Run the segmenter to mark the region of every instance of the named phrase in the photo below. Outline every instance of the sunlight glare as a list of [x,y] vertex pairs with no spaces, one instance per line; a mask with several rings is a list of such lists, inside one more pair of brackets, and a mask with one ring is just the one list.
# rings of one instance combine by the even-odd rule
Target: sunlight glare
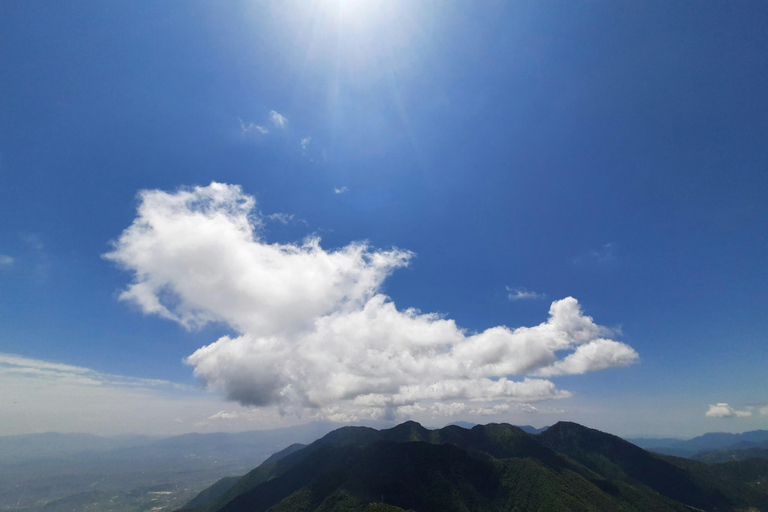
[[327,12],[336,14],[339,25],[361,29],[362,28],[368,28],[375,24],[385,23],[391,20],[397,9],[399,2],[387,2],[380,0],[320,0],[320,4]]

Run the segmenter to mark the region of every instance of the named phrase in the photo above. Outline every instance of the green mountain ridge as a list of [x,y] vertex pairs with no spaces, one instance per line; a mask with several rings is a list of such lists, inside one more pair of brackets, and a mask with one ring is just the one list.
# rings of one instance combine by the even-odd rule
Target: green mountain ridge
[[209,491],[206,497],[180,509],[187,512],[327,512],[383,510],[446,511],[628,511],[724,511],[759,510],[767,504],[768,461],[733,462],[728,465],[713,465],[653,454],[618,437],[569,422],[561,422],[535,436],[508,424],[478,425],[470,429],[454,425],[431,431],[414,422],[407,422],[390,429],[378,430],[365,427],[342,427],[306,446],[294,445],[278,453],[218,494]]

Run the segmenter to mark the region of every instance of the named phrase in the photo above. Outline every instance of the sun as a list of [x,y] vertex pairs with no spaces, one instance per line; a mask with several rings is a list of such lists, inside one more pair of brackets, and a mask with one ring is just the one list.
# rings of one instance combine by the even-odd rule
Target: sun
[[380,0],[319,0],[320,8],[330,14],[334,14],[339,25],[343,27],[352,27],[360,29],[369,28],[392,20],[397,14],[400,9],[400,2],[394,1],[387,2]]

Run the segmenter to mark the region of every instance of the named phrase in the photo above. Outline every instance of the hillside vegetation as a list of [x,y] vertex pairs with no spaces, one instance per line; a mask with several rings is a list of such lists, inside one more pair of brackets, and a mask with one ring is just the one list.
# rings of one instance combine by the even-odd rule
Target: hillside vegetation
[[458,511],[663,511],[736,511],[768,508],[768,460],[735,461],[716,465],[653,454],[615,436],[564,421],[535,436],[508,424],[477,425],[469,430],[455,425],[431,431],[414,422],[406,422],[391,429],[379,430],[363,427],[343,427],[304,447],[294,445],[278,453],[232,484],[210,489],[181,509],[185,512],[318,512],[414,510],[419,512]]

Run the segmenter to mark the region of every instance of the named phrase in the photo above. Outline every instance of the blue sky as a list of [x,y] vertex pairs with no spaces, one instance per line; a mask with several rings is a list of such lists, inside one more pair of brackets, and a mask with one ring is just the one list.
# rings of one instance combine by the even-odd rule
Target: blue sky
[[[416,419],[430,426],[458,420],[544,425],[566,418],[619,434],[691,435],[768,428],[767,318],[768,130],[767,7],[759,2],[487,2],[381,2],[319,0],[303,2],[5,3],[0,18],[0,413],[11,420],[0,434],[53,430],[164,433],[262,428],[319,420]],[[561,306],[567,327],[549,313],[553,302]]]

